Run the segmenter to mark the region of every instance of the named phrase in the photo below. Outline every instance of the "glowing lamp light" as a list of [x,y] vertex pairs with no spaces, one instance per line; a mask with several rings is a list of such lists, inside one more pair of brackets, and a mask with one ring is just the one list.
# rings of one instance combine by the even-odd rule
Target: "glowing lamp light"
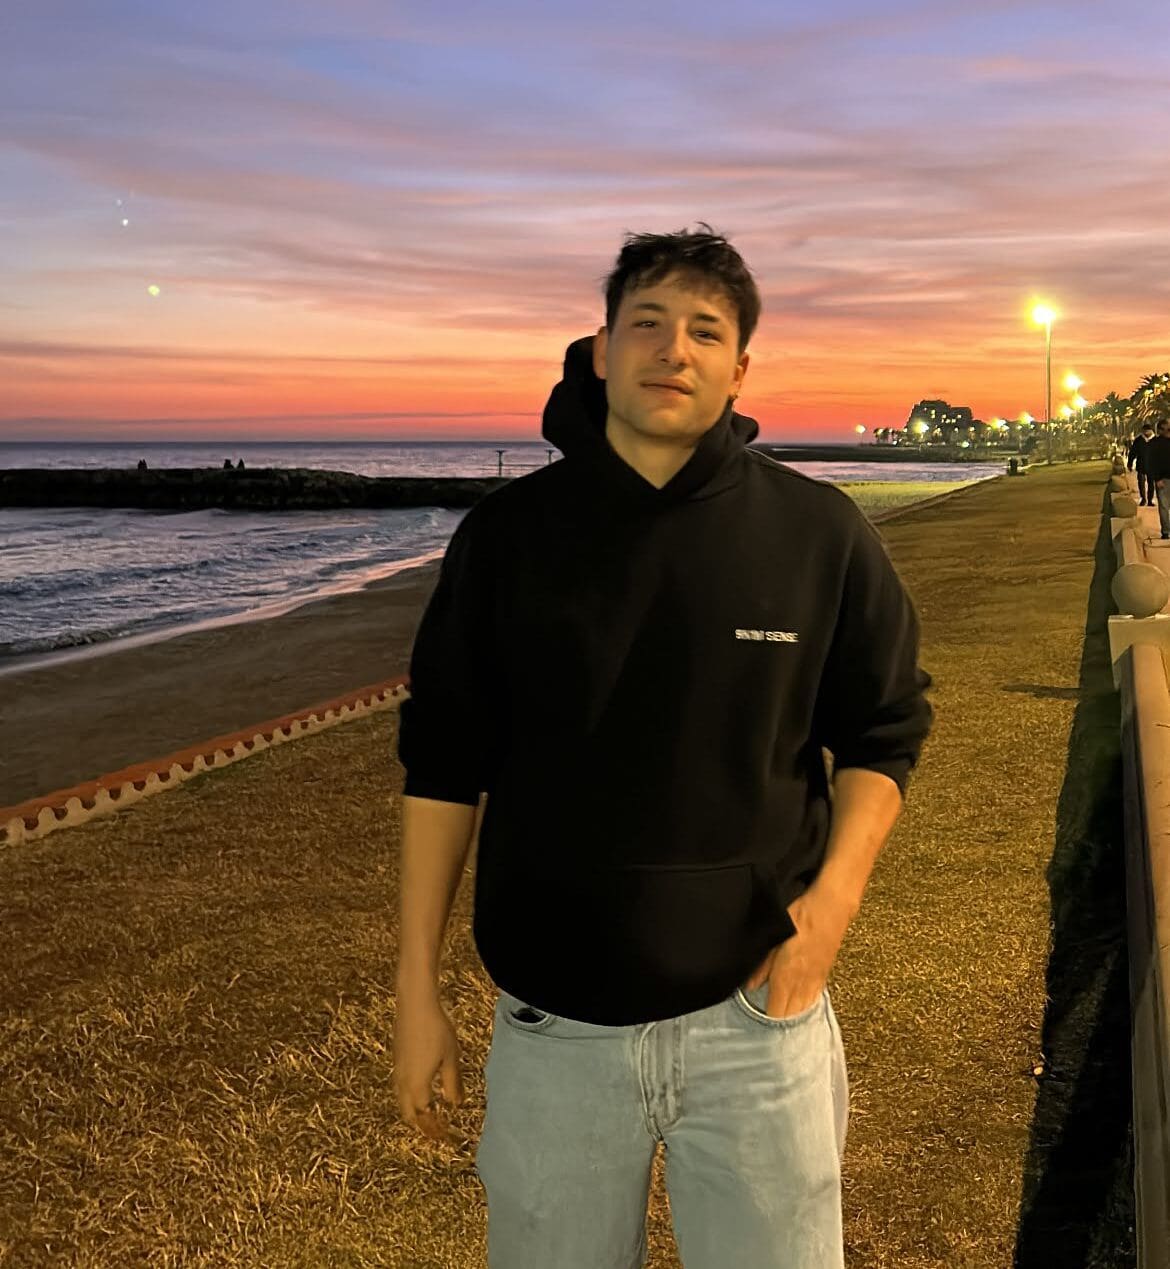
[[148,293],[153,297],[157,297],[160,293],[160,289],[156,284],[151,284],[146,288]]
[[1071,400],[1071,404],[1074,408],[1079,410],[1084,408],[1089,403],[1086,399],[1078,393]]
[[1070,372],[1066,374],[1063,380],[1063,385],[1065,389],[1071,392],[1076,392],[1083,386],[1084,381],[1075,374]]
[[923,420],[919,419],[912,422],[911,429],[920,437],[926,433],[929,429],[929,424]]
[[1046,326],[1051,324],[1057,315],[1055,311],[1050,305],[1043,303],[1035,305],[1032,310],[1032,320],[1038,325]]
[[1071,406],[1067,404],[1061,406],[1059,413],[1067,421],[1073,414],[1075,412]]
[[855,432],[859,435],[863,435],[867,430],[865,426],[860,424],[855,426]]
[[1031,425],[1035,420],[1026,410],[1018,416],[1018,421],[1021,425],[1026,426]]

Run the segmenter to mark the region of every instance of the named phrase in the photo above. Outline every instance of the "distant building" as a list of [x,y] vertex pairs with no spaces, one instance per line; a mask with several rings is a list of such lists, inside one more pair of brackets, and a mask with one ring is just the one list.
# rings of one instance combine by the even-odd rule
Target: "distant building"
[[918,402],[912,409],[903,430],[911,437],[922,442],[940,441],[948,444],[953,438],[956,431],[962,430],[966,436],[974,421],[971,409],[965,406],[955,406],[941,399],[925,399]]

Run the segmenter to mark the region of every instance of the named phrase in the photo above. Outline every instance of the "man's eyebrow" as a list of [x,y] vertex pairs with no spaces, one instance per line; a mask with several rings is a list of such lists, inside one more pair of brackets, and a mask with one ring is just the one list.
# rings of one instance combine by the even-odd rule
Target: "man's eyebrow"
[[[648,310],[659,313],[667,312],[666,307],[660,303],[644,301],[634,305],[631,311]],[[693,315],[697,320],[715,324],[727,325],[722,318],[717,315],[708,313],[697,313]]]

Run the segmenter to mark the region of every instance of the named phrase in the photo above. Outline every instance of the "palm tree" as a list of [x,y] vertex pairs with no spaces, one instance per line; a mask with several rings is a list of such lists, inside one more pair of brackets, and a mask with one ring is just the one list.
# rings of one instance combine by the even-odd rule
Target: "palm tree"
[[1161,420],[1170,420],[1170,373],[1146,375],[1130,398],[1131,413],[1140,426],[1148,422],[1155,427]]
[[1130,407],[1128,399],[1122,398],[1115,392],[1110,392],[1097,403],[1100,412],[1107,414],[1111,425],[1111,430],[1115,439],[1120,438]]

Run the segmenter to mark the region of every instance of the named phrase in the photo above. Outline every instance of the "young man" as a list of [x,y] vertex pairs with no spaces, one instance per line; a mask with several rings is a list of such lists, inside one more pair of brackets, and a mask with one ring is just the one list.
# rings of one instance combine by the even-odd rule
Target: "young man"
[[1155,493],[1154,484],[1147,471],[1147,447],[1154,434],[1154,429],[1147,422],[1135,436],[1128,451],[1128,469],[1133,471],[1136,465],[1140,500],[1139,505],[1153,505]]
[[[486,1071],[486,1118],[475,1161],[487,1195],[490,1269],[632,1269],[643,1264],[651,1160],[662,1141],[674,1231],[686,1269],[826,1269],[843,1265],[840,1174],[848,1107],[843,1045],[825,983],[878,853],[892,829],[930,721],[914,611],[876,533],[846,495],[744,448],[759,433],[756,421],[734,412],[761,303],[738,252],[706,227],[703,233],[629,236],[606,283],[606,326],[571,344],[544,413],[543,434],[565,457],[490,494],[467,513],[453,536],[411,655],[411,697],[401,705],[399,756],[406,770],[395,1084],[402,1117],[426,1131],[439,1131],[431,1102],[436,1071],[448,1101],[462,1100],[458,1041],[437,996],[438,951],[484,789],[488,794],[477,853],[474,934],[485,968],[500,989]],[[824,748],[834,755],[831,802]]]

